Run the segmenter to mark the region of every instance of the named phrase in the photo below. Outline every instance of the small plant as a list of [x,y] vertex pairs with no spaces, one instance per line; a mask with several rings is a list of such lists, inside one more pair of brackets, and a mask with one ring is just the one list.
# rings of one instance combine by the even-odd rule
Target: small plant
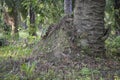
[[91,73],[90,69],[89,69],[85,67],[81,69],[80,74],[83,75],[90,75]]
[[30,63],[29,61],[28,63],[22,64],[20,68],[21,69],[21,73],[27,76],[27,78],[29,78],[33,76],[36,65],[36,62]]
[[80,71],[81,78],[85,79],[86,80],[92,80],[90,79],[95,80],[96,80],[96,77],[101,77],[99,75],[100,73],[101,72],[95,69],[90,69],[86,67],[83,67]]

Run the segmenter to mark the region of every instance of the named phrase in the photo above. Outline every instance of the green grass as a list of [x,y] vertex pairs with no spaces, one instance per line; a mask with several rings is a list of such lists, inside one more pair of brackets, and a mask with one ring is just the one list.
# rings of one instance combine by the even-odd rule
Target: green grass
[[[7,57],[12,57],[16,59],[19,57],[26,56],[30,54],[32,50],[32,49],[27,47],[23,47],[23,46],[25,43],[24,42],[24,38],[27,38],[29,36],[28,33],[27,33],[23,31],[22,30],[19,34],[20,36],[20,40],[17,40],[13,42],[13,41],[10,37],[10,34],[9,36],[7,35],[3,35],[1,32],[0,37],[2,37],[6,36],[6,40],[7,38],[8,42],[12,42],[13,43],[11,43],[7,46],[0,47],[0,57],[9,58]],[[14,44],[14,42],[15,42],[15,43]]]
[[9,59],[7,58],[11,58],[16,61],[17,60],[18,60],[24,57],[24,58],[30,55],[30,54],[32,50],[33,49],[28,48],[18,47],[11,45],[3,47],[0,48],[0,61],[3,61]]

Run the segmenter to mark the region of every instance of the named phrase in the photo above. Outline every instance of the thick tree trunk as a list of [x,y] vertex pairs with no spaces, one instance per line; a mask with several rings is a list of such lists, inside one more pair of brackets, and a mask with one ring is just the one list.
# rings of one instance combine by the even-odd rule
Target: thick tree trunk
[[72,14],[72,0],[64,0],[64,13],[67,14]]
[[[86,52],[87,50],[89,54],[93,56],[105,56],[105,51],[104,40],[102,40],[102,34],[103,36],[104,34],[104,16],[105,4],[105,0],[76,0],[75,4],[74,17],[74,24],[77,30],[76,33],[77,31],[77,37],[76,42],[77,40],[77,46],[82,48],[83,50],[84,48]],[[99,38],[100,36],[101,38]]]
[[32,36],[36,36],[36,32],[35,21],[35,13],[32,7],[32,5],[30,5],[30,21],[29,34]]

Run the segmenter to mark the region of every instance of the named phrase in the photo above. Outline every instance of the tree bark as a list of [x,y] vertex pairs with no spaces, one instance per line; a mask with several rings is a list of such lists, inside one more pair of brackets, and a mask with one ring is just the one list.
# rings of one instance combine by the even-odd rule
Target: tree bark
[[82,48],[83,50],[84,48],[84,52],[88,51],[87,53],[91,55],[92,56],[101,56],[101,57],[105,56],[105,47],[104,40],[100,39],[102,38],[99,39],[100,36],[101,38],[103,34],[104,36],[104,29],[105,31],[104,24],[104,16],[105,4],[105,0],[76,0],[75,4],[74,17],[74,24],[76,28],[77,36],[76,40],[77,42],[77,46]]

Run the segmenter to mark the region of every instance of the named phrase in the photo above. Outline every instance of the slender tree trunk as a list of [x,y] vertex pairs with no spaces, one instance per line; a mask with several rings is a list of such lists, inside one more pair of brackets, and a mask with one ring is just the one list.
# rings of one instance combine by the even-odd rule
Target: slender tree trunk
[[[19,25],[19,21],[18,21],[18,12],[17,9],[14,9],[13,13],[14,25],[12,25],[12,31],[11,31],[12,36],[16,35],[16,36],[18,36],[18,25]],[[17,35],[16,34],[17,34]]]
[[115,0],[114,8],[115,10],[115,25],[116,31],[116,35],[120,35],[120,0]]
[[67,14],[72,14],[72,0],[64,0],[64,13]]
[[120,34],[120,10],[116,13],[115,14],[115,22],[116,34],[118,37]]
[[30,21],[29,34],[32,36],[36,36],[36,32],[35,21],[35,13],[32,7],[32,5],[30,5]]
[[[102,57],[105,56],[105,47],[104,40],[102,40],[102,34],[103,36],[104,34],[104,29],[105,31],[104,24],[104,17],[105,3],[106,5],[105,0],[76,0],[75,4],[74,17],[74,26],[75,26],[77,30],[76,29],[77,34],[76,43],[77,41],[77,46],[82,48],[83,50],[84,48],[84,52],[87,51],[89,52],[86,52],[92,56],[98,56]],[[100,36],[101,38],[99,38]]]

